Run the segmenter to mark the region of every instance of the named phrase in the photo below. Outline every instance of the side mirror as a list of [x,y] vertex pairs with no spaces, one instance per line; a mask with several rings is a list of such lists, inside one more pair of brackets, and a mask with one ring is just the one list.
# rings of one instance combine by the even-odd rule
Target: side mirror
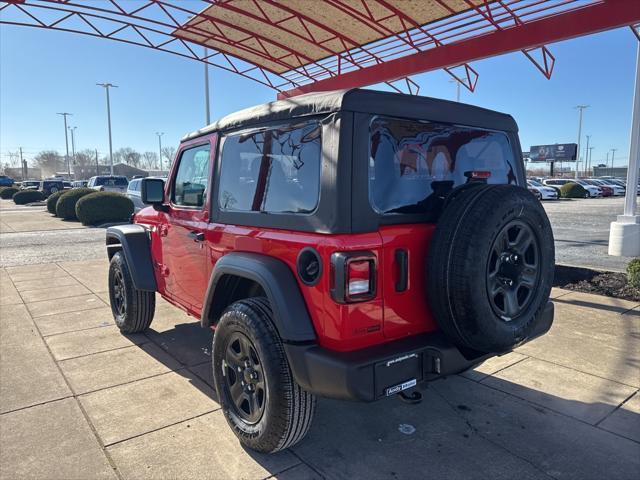
[[164,190],[165,184],[164,180],[157,178],[143,178],[141,182],[141,199],[144,204],[158,206],[163,205],[165,199]]

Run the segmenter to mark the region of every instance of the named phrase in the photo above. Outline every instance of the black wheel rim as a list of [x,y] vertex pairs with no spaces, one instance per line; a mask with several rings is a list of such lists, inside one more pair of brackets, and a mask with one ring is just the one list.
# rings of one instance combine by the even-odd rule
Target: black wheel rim
[[118,315],[124,316],[126,312],[126,292],[124,284],[124,279],[121,271],[118,269],[114,271],[113,294],[113,301],[115,309]]
[[267,393],[265,378],[262,364],[255,347],[248,337],[238,331],[231,335],[227,344],[223,366],[224,386],[230,404],[235,414],[248,424],[254,424],[260,421],[266,405]]
[[492,246],[487,267],[487,291],[491,305],[495,313],[503,320],[507,322],[512,321],[525,311],[533,299],[540,275],[540,252],[538,239],[531,227],[521,221],[510,221],[500,232],[495,239]]

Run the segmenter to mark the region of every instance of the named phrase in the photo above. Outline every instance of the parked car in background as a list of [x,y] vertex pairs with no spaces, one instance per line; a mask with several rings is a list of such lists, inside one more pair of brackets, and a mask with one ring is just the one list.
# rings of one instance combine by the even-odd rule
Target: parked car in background
[[89,179],[87,187],[100,191],[108,191],[126,194],[127,188],[129,182],[125,176],[94,176]]
[[620,185],[612,180],[594,179],[589,179],[589,181],[601,187],[605,187],[611,189],[613,195],[618,196],[624,196],[626,192],[626,187]]
[[49,179],[41,181],[38,189],[42,192],[45,197],[47,197],[52,194],[64,189],[64,181],[57,179]]
[[582,180],[572,179],[547,179],[543,181],[543,185],[551,187],[555,189],[560,193],[560,188],[564,185],[570,183],[576,183],[582,186],[586,191],[585,197],[587,198],[602,197],[602,191],[598,186],[591,185],[586,182]]
[[535,180],[529,179],[527,182],[528,189],[540,200],[556,200],[559,198],[559,194],[557,190],[551,187],[548,187]]
[[[142,177],[132,179],[129,183],[126,193],[127,197],[132,200],[136,212],[147,206],[142,202],[141,197],[141,193]],[[149,178],[158,178],[166,181],[166,177],[146,177]]]
[[0,186],[11,186],[15,183],[13,178],[10,177],[5,175],[0,175]]
[[64,189],[71,189],[72,187],[72,182],[68,181],[63,181],[63,185]]
[[614,190],[613,186],[605,185],[593,179],[585,179],[584,181],[592,185],[599,187],[602,191],[602,196],[605,197],[609,197],[614,195]]
[[40,187],[40,181],[26,180],[22,181],[20,185],[20,189],[25,190],[31,189],[32,190],[38,190]]
[[86,180],[78,180],[71,182],[71,184],[72,188],[79,188],[86,187],[88,183],[88,181]]
[[587,192],[588,196],[587,198],[596,197],[603,197],[603,191],[600,186],[591,184],[586,181],[582,179],[575,179],[574,182],[582,186]]

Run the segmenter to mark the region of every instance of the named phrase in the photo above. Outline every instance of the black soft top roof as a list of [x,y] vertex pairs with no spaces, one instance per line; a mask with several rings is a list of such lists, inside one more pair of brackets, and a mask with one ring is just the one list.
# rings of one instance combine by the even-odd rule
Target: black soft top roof
[[307,94],[272,102],[241,110],[226,116],[210,125],[184,136],[182,142],[216,131],[225,131],[254,126],[268,122],[342,111],[357,112],[411,118],[472,126],[505,131],[518,132],[517,124],[510,115],[474,106],[451,101],[427,97],[362,89],[351,89]]

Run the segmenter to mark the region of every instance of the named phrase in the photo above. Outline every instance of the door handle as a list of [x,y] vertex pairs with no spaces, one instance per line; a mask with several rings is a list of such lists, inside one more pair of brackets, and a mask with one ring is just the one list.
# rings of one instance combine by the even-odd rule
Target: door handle
[[191,238],[195,241],[193,242],[200,242],[204,241],[205,237],[204,233],[202,232],[192,231],[188,233],[189,238]]
[[395,285],[396,292],[403,292],[407,290],[408,284],[408,252],[403,249],[396,249],[395,252],[395,259],[398,264],[399,268],[399,275],[398,280]]

